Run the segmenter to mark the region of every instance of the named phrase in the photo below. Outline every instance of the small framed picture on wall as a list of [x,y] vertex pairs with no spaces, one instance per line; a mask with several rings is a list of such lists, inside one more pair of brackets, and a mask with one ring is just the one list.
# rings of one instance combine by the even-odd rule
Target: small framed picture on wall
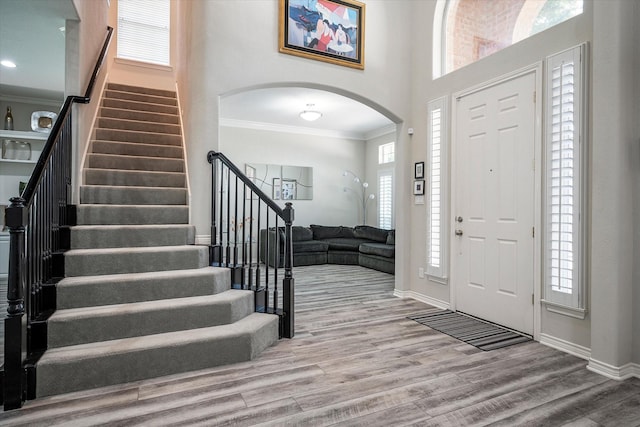
[[413,194],[416,195],[424,195],[425,190],[424,188],[425,180],[416,180],[415,182],[414,180],[414,185]]
[[423,162],[416,162],[414,166],[414,175],[415,179],[424,179],[424,167],[425,163]]

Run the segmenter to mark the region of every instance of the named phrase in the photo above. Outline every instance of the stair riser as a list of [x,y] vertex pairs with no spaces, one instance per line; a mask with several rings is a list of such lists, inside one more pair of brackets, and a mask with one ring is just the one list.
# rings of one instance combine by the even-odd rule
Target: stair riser
[[90,185],[132,186],[145,187],[163,187],[184,188],[186,183],[186,178],[184,173],[169,173],[130,171],[122,171],[102,169],[85,169],[85,184]]
[[[48,347],[52,348],[163,333],[231,324],[253,313],[253,291],[237,291],[233,290],[218,296],[206,298],[211,301],[206,304],[196,303],[187,306],[177,301],[173,307],[164,307],[156,309],[146,309],[142,311],[132,311],[131,304],[109,307],[110,312],[96,308],[100,312],[93,317],[83,316],[59,316],[53,315],[48,322]],[[144,303],[136,306],[145,306],[150,304]]]
[[195,232],[194,227],[190,226],[160,227],[151,227],[143,226],[139,227],[123,226],[120,228],[114,227],[91,228],[81,227],[71,227],[71,249],[90,249],[136,247],[170,246],[187,245],[194,244],[195,236]]
[[219,268],[209,267],[204,269],[181,271],[172,271],[127,275],[116,275],[94,276],[83,278],[67,278],[58,283],[56,291],[57,297],[57,306],[58,310],[117,304],[135,303],[139,302],[217,294],[230,289],[230,275],[228,270]]
[[125,92],[110,90],[105,90],[105,98],[117,99],[133,101],[153,104],[175,106],[178,104],[175,98],[170,98],[152,95],[140,94],[129,92]]
[[189,221],[189,214],[188,207],[184,206],[121,206],[79,205],[77,208],[77,221],[78,225],[134,225],[138,224],[142,225],[147,224],[187,224]]
[[107,89],[116,91],[125,92],[129,92],[141,94],[151,95],[170,98],[176,98],[176,92],[161,89],[149,88],[134,86],[125,85],[116,83],[107,83]]
[[131,120],[127,120],[108,118],[99,118],[97,122],[97,127],[104,129],[113,129],[144,132],[151,132],[165,134],[180,135],[181,131],[179,125],[142,122]]
[[166,124],[179,125],[179,119],[177,115],[156,113],[140,111],[133,111],[126,109],[117,109],[105,107],[100,108],[100,117],[105,118],[130,120],[153,123],[162,123]]
[[96,139],[100,140],[150,144],[159,145],[182,146],[182,140],[180,135],[176,135],[153,133],[138,132],[113,129],[101,129],[99,128],[95,130],[96,135]]
[[92,141],[92,152],[98,154],[106,154],[134,156],[168,158],[183,159],[183,151],[181,147],[162,145],[153,145],[138,143],[133,143],[106,141]]
[[87,168],[130,170],[152,171],[171,172],[184,172],[184,161],[181,159],[169,159],[149,157],[121,156],[117,155],[93,154],[87,156]]
[[132,251],[112,253],[75,254],[73,250],[65,253],[65,277],[71,277],[116,274],[123,274],[159,271],[202,268],[208,265],[208,247],[193,246],[178,250],[165,250],[161,247],[154,251],[136,252]]
[[[70,358],[63,360],[54,360],[43,357],[38,364],[36,391],[38,397],[71,392],[186,372],[250,360],[276,341],[278,332],[277,318],[274,315],[272,320],[251,331],[244,329],[239,332],[225,332],[221,334],[212,334],[211,338],[194,341],[181,341],[173,344],[168,337],[165,344],[155,347],[116,353],[106,352],[94,357]],[[185,331],[172,334],[185,335]]]
[[160,113],[173,115],[177,115],[178,111],[177,107],[175,106],[156,104],[150,104],[142,102],[118,99],[105,98],[102,102],[103,107],[127,110],[133,112],[139,111],[143,112]]

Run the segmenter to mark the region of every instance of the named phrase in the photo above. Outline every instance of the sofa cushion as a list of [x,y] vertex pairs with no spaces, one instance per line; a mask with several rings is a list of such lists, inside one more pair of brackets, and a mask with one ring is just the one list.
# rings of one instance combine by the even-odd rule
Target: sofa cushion
[[371,240],[382,243],[386,243],[389,232],[389,230],[385,230],[374,227],[363,225],[354,227],[354,237],[362,239]]
[[389,245],[382,243],[362,243],[359,247],[360,253],[365,254],[376,255],[389,258],[394,258],[395,254],[395,245]]
[[352,228],[340,226],[332,226],[310,225],[313,235],[313,239],[319,240],[333,238],[353,238],[354,236]]
[[292,226],[292,238],[293,242],[305,241],[309,241],[313,240],[313,233],[311,229],[307,227],[299,226]]
[[325,242],[321,241],[309,240],[303,241],[294,241],[292,245],[293,247],[293,251],[294,255],[299,253],[320,252],[325,252],[329,249],[329,244]]
[[389,245],[395,245],[395,230],[390,230],[388,234],[386,244]]
[[358,252],[359,248],[362,243],[366,243],[366,240],[361,239],[349,238],[333,238],[329,239],[326,239],[323,241],[329,244],[329,250],[340,251],[347,251]]

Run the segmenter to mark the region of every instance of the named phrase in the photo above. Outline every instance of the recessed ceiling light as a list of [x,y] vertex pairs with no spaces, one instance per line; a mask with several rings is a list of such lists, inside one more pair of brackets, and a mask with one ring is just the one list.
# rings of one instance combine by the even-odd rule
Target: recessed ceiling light
[[5,67],[10,68],[16,68],[16,64],[12,61],[8,60],[2,60],[1,62],[0,60],[0,64]]

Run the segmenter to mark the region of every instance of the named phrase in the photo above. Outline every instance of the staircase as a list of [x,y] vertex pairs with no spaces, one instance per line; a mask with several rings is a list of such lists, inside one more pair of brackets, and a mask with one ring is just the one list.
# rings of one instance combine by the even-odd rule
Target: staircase
[[175,93],[109,83],[105,90],[91,148],[84,165],[84,184],[80,189],[80,204],[77,208],[77,226],[71,230],[71,249],[65,253],[65,278],[57,284],[57,310],[48,321],[48,348],[37,364],[36,396],[40,397],[156,377],[252,359],[278,339],[278,318],[274,315],[255,313],[253,292],[231,289],[229,269],[209,267],[208,246],[194,246],[194,228],[189,225],[188,199],[181,133]]

